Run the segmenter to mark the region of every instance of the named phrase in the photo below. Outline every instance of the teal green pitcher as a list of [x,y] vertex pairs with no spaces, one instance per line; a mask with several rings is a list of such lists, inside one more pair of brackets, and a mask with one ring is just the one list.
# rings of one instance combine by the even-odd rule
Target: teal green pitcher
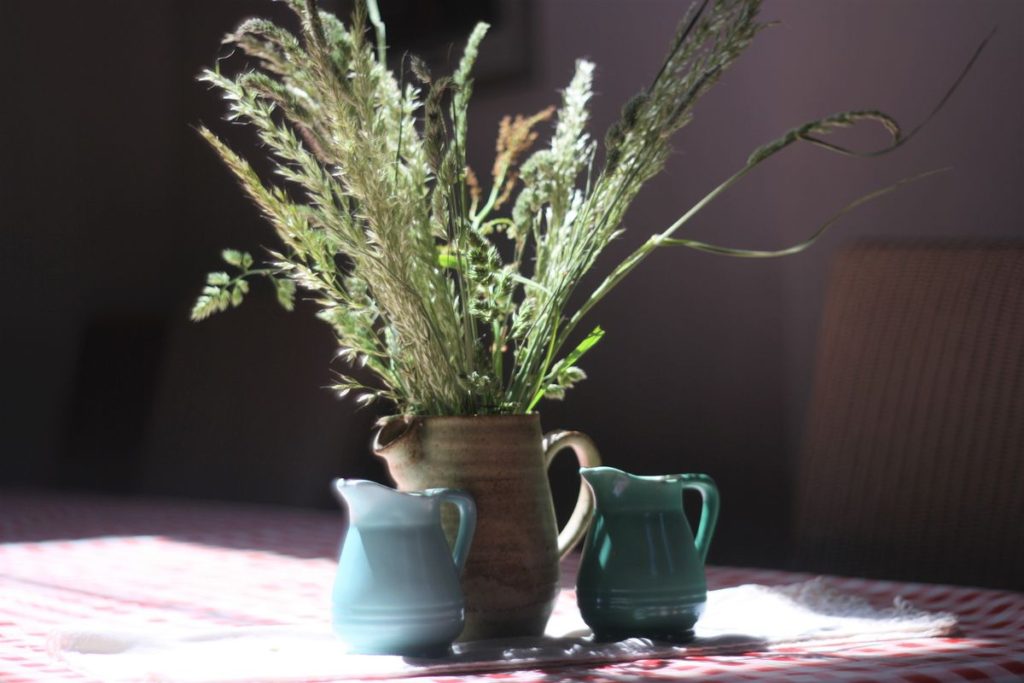
[[[590,626],[598,640],[619,640],[631,637],[644,637],[662,640],[683,641],[693,637],[693,628],[704,608],[707,598],[704,564],[719,511],[718,491],[711,478],[701,473],[657,476],[636,476],[608,466],[580,469],[584,481],[594,494],[596,509],[592,525],[586,538],[577,582],[577,601],[584,621]],[[700,522],[695,540],[683,511],[683,492],[693,488],[701,494],[703,503]]]
[[[336,479],[332,489],[348,510],[349,525],[342,544],[332,595],[332,624],[334,632],[347,644],[351,652],[416,656],[437,656],[446,654],[464,626],[464,600],[459,581],[475,528],[476,514],[474,501],[467,492],[449,489],[432,489],[406,494],[367,480]],[[442,528],[441,502],[450,502],[457,506],[460,516],[454,547],[450,549]]]

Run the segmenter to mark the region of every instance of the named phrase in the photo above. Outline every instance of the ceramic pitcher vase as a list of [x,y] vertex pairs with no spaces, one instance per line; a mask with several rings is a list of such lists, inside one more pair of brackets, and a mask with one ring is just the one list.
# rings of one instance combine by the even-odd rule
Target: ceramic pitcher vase
[[[595,516],[585,542],[577,583],[577,601],[583,618],[599,640],[618,640],[630,637],[646,637],[663,640],[684,641],[692,638],[693,628],[704,608],[707,597],[704,564],[719,512],[719,496],[714,482],[704,474],[687,474],[656,476],[636,476],[608,466],[581,469],[581,475],[596,498]],[[683,490],[695,489],[702,495],[703,507],[695,539],[683,511]]]
[[[593,503],[589,489],[581,485],[576,507],[564,529],[558,533],[547,470],[556,453],[571,447],[582,466],[599,466],[599,455],[589,438],[577,432],[556,432],[543,436],[538,415],[436,417],[391,419],[378,431],[373,450],[386,460],[391,475],[401,491],[445,487],[467,490],[477,505],[478,527],[461,582],[466,601],[466,626],[459,640],[542,635],[558,591],[559,560],[583,537],[592,515]],[[446,511],[445,526],[450,539],[458,527],[452,511]]]
[[[473,538],[476,517],[473,499],[465,492],[439,488],[410,493],[402,493],[371,481],[338,479],[333,482],[334,492],[348,510],[348,528],[342,544],[332,595],[332,627],[353,653],[439,656],[447,653],[464,626],[464,601],[458,580]],[[458,529],[451,549],[441,526],[441,502],[452,502],[459,512]]]

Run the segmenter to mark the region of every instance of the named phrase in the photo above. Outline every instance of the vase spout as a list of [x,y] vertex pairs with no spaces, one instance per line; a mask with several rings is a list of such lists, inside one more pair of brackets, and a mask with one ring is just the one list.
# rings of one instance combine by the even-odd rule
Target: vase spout
[[421,420],[411,416],[395,416],[384,421],[374,436],[372,448],[374,454],[390,463],[398,463],[403,461],[411,463],[421,459],[423,454],[420,435],[420,428]]

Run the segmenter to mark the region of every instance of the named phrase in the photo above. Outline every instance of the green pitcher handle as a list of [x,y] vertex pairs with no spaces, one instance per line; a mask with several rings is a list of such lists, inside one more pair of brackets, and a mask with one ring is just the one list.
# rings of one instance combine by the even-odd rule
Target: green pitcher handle
[[720,504],[718,489],[712,478],[703,474],[685,474],[680,476],[682,490],[690,489],[697,490],[702,498],[702,510],[699,525],[695,539],[695,545],[702,564],[706,561],[711,539],[715,529],[719,512]]
[[[583,433],[574,431],[554,431],[544,435],[543,442],[545,467],[549,468],[554,458],[562,449],[569,448],[573,449],[581,467],[596,467],[601,465],[600,455],[592,440]],[[594,501],[590,488],[581,483],[576,505],[564,528],[558,533],[557,544],[559,559],[564,558],[583,537],[586,533],[594,514]]]
[[453,560],[458,572],[461,574],[465,564],[475,530],[477,517],[475,501],[468,492],[457,489],[440,488],[430,490],[431,494],[436,496],[442,500],[454,504],[459,510],[459,525],[452,552]]

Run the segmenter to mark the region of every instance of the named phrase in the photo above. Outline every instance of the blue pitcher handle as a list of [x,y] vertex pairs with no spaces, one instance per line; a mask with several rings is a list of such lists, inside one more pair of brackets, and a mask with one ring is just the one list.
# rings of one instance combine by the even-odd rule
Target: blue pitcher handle
[[720,505],[718,490],[716,485],[712,478],[703,474],[685,474],[680,476],[682,489],[693,489],[698,491],[702,498],[702,510],[699,525],[695,539],[695,545],[702,564],[706,561],[710,543],[717,521]]
[[459,509],[459,526],[452,552],[453,560],[457,570],[461,573],[464,567],[475,530],[477,516],[475,503],[471,495],[463,490],[442,488],[433,490],[430,492],[443,500],[453,504]]

